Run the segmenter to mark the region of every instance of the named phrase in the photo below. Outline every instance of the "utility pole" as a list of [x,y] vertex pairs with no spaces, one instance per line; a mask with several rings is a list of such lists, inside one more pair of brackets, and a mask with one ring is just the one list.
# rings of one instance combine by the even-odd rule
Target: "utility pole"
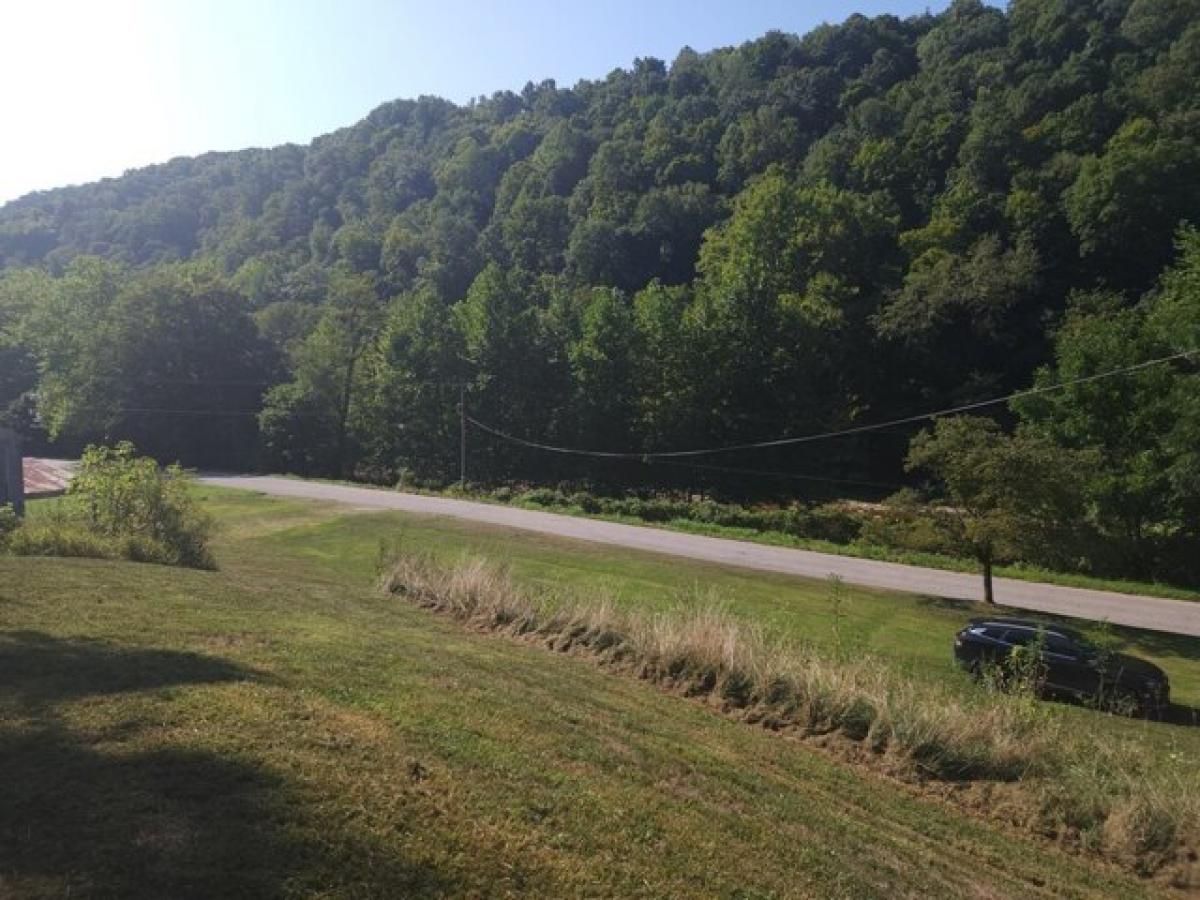
[[467,423],[465,399],[465,383],[460,383],[460,487],[465,490],[466,480],[466,453]]

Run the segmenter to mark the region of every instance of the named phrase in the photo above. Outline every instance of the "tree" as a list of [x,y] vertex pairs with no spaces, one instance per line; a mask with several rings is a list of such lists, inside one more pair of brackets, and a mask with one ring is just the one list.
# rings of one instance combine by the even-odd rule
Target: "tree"
[[22,332],[24,324],[34,304],[44,299],[54,288],[53,281],[44,273],[30,268],[0,274],[0,426],[12,427],[27,434],[33,424],[25,413],[38,377],[36,361]]
[[579,336],[568,348],[575,394],[572,405],[575,411],[577,437],[583,445],[607,449],[620,449],[629,446],[635,401],[635,391],[633,383],[634,323],[631,305],[625,296],[613,289],[593,289],[585,299],[581,316]]
[[391,482],[405,475],[443,483],[451,481],[458,473],[460,387],[466,383],[461,337],[446,306],[430,288],[398,296],[390,306],[378,343],[378,352],[367,356],[364,389],[353,424],[364,448],[364,464],[373,478]]
[[995,563],[1021,555],[1022,550],[1046,541],[1061,539],[1082,513],[1079,458],[1045,438],[1031,433],[1004,434],[994,421],[977,417],[963,416],[938,420],[932,431],[923,431],[912,440],[906,464],[909,471],[925,471],[932,476],[939,491],[932,512],[941,531],[982,566],[985,602],[994,605],[993,570]]
[[[1023,398],[1014,406],[1032,429],[1067,447],[1092,451],[1099,463],[1088,478],[1087,491],[1098,527],[1113,539],[1125,565],[1146,576],[1153,568],[1153,530],[1166,517],[1169,492],[1166,473],[1169,466],[1164,438],[1175,420],[1171,372],[1164,367],[1141,370],[1121,377],[1082,381],[1067,388]],[[1160,345],[1145,327],[1143,311],[1123,305],[1119,296],[1108,293],[1078,294],[1055,340],[1055,366],[1042,368],[1034,382],[1035,388],[1073,381],[1134,365],[1162,354]]]
[[1092,379],[1099,375],[1200,348],[1200,238],[1193,229],[1180,234],[1178,262],[1165,272],[1158,287],[1133,306],[1120,294],[1101,292],[1077,293],[1054,341],[1054,364],[1038,371],[1035,387],[1075,381],[1063,389],[1025,397],[1013,405],[1028,427],[1067,447],[1090,452],[1099,463],[1088,475],[1086,488],[1093,521],[1110,542],[1112,554],[1121,558],[1116,568],[1145,577],[1159,574],[1164,540],[1196,533],[1196,515],[1200,510],[1200,458],[1195,437],[1200,424],[1200,386],[1195,357],[1136,369],[1112,378]]
[[711,433],[739,439],[764,434],[762,422],[770,422],[772,434],[786,428],[807,429],[826,426],[844,416],[847,397],[854,392],[855,358],[851,349],[858,339],[867,340],[866,321],[878,300],[878,287],[896,250],[893,212],[881,198],[860,195],[825,184],[807,187],[782,170],[774,168],[739,194],[731,220],[707,233],[698,261],[701,278],[692,315],[696,324],[697,352],[704,357],[705,388],[698,398],[712,413]]
[[78,441],[131,440],[156,456],[202,465],[251,465],[256,453],[257,435],[254,420],[264,388],[276,373],[274,350],[260,338],[245,298],[212,266],[201,263],[173,264],[132,273],[94,259],[74,262],[69,273],[31,312],[25,329],[39,367],[38,409],[52,436]]
[[[565,348],[559,346],[545,323],[551,285],[520,270],[505,270],[492,263],[475,279],[463,300],[452,309],[461,336],[464,368],[469,374],[471,404],[504,429],[537,436],[552,433],[569,394],[569,376]],[[482,468],[483,474],[509,473],[524,458],[517,452],[488,461]]]
[[980,336],[993,339],[1007,333],[1007,321],[1014,308],[1033,294],[1037,286],[1038,257],[1028,243],[1006,250],[996,235],[987,235],[979,240],[967,254],[960,255],[938,248],[929,249],[913,262],[905,278],[903,287],[894,293],[877,320],[878,330],[885,336],[918,343],[952,329],[956,336],[967,330]]
[[381,325],[382,311],[370,275],[339,270],[331,277],[329,298],[317,326],[293,351],[291,384],[277,386],[268,393],[260,420],[269,456],[279,462],[303,465],[303,470],[345,476],[351,472],[349,423],[354,403],[362,384],[359,364],[372,345]]
[[1128,122],[1110,141],[1102,156],[1086,158],[1075,182],[1064,195],[1065,209],[1083,254],[1102,260],[1104,271],[1116,284],[1140,289],[1147,287],[1171,254],[1171,237],[1184,219],[1193,215],[1200,200],[1200,148],[1193,138],[1177,137],[1144,118]]

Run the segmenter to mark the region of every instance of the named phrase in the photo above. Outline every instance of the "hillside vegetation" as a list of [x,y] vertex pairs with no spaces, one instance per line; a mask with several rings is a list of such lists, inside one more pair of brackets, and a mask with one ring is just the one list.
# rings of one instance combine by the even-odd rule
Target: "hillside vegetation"
[[1200,236],[1187,224],[1200,206],[1200,10],[1197,0],[1014,0],[1007,9],[957,0],[941,15],[857,17],[798,36],[774,32],[739,47],[646,60],[567,89],[548,81],[458,105],[430,97],[386,103],[354,126],[300,145],[181,159],[95,184],[34,194],[0,208],[0,395],[9,423],[64,450],[90,440],[128,438],[153,456],[196,464],[274,468],[384,482],[446,482],[459,476],[459,398],[473,417],[508,436],[633,456],[618,460],[544,454],[469,425],[468,478],[719,492],[739,498],[885,493],[917,481],[903,466],[914,425],[807,444],[647,464],[642,451],[719,446],[846,429],[1164,360],[1144,369],[990,408],[1027,448],[1057,448],[1083,483],[1074,504],[1087,531],[1078,543],[1038,540],[1007,555],[1076,571],[1194,583],[1200,500]]
[[[523,582],[608,584],[622,603],[651,610],[675,601],[672,586],[702,576],[725,591],[733,615],[774,608],[771,630],[801,625],[823,647],[833,638],[822,585],[768,578],[436,520],[342,513],[332,508],[203,489],[222,531],[215,548],[220,570],[206,571],[101,560],[0,559],[0,736],[8,776],[0,782],[0,863],[4,892],[26,896],[420,896],[534,894],[544,896],[961,896],[981,888],[994,896],[1145,896],[1167,887],[1055,848],[797,742],[714,714],[711,710],[580,660],[469,630],[378,592],[373,565],[381,538],[453,556],[466,548],[516,561]],[[951,675],[942,641],[962,614],[895,595],[846,590],[842,615],[899,667],[909,651],[934,661],[913,666],[935,680]],[[1194,729],[1124,720],[1063,707],[1060,711],[1105,740],[1126,731],[1155,754],[1195,757]],[[1170,642],[1150,645],[1180,683],[1181,700],[1196,701],[1195,659]]]

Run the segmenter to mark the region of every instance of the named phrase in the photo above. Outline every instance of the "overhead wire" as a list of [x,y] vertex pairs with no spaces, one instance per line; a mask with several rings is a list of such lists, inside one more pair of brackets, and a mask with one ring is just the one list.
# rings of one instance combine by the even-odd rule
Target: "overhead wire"
[[738,474],[819,483],[851,485],[865,487],[885,488],[891,490],[903,488],[905,486],[897,483],[854,479],[849,479],[749,468],[678,462],[667,460],[657,460],[650,463],[665,466],[733,474]]
[[639,460],[646,461],[695,457],[730,452],[798,445],[862,434],[959,414],[1032,396],[1040,395],[1139,371],[1170,362],[1195,356],[1200,350],[1189,350],[1089,376],[1083,376],[1051,385],[1038,386],[1002,396],[862,426],[799,436],[705,448],[667,451],[606,451],[564,447],[526,439],[510,434],[468,415],[466,420],[483,431],[503,440],[532,449],[559,454],[597,458]]

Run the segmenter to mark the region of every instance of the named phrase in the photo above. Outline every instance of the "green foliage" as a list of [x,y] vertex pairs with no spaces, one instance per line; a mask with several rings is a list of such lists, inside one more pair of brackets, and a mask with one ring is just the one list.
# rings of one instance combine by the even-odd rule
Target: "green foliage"
[[275,370],[274,353],[260,337],[243,298],[212,265],[198,262],[134,271],[94,258],[75,260],[62,278],[45,282],[22,323],[23,343],[38,366],[37,409],[52,437],[75,441],[116,433],[159,455],[177,453],[193,463],[208,465],[237,465],[253,459],[257,437],[253,419],[260,395]]
[[1084,508],[1080,472],[1087,460],[1033,433],[1004,434],[992,420],[963,416],[939,419],[931,431],[924,431],[912,440],[906,466],[932,474],[941,490],[939,500],[948,505],[929,508],[939,529],[966,554],[978,560],[983,567],[986,599],[993,603],[991,577],[993,563],[1021,557],[1028,548],[1051,543],[1062,544],[1061,535],[1068,532]]
[[1200,150],[1193,135],[1175,136],[1146,119],[1136,119],[1123,126],[1109,142],[1102,156],[1085,158],[1076,181],[1063,197],[1068,218],[1085,255],[1105,255],[1107,269],[1114,261],[1123,264],[1122,269],[1112,271],[1119,284],[1145,284],[1171,257],[1171,238],[1181,221],[1193,215],[1200,200]]
[[0,548],[6,547],[11,536],[21,525],[21,519],[10,504],[0,505]]
[[[133,445],[124,441],[115,447],[88,446],[68,490],[67,512],[30,531],[10,544],[15,553],[41,546],[55,553],[73,548],[81,552],[68,555],[119,555],[130,559],[201,568],[215,567],[209,547],[212,523],[191,497],[187,475],[176,465],[163,469],[151,457],[137,456]],[[99,551],[104,546],[117,549],[117,553]]]
[[122,556],[120,542],[90,530],[83,523],[63,517],[49,517],[44,520],[26,523],[11,534],[6,545],[7,551],[18,556],[70,557],[105,559],[116,559]]
[[931,335],[944,333],[953,325],[957,333],[967,328],[981,339],[993,339],[1009,334],[1011,311],[1036,291],[1039,262],[1035,251],[1026,243],[1006,250],[995,235],[987,235],[979,240],[966,254],[960,255],[938,248],[926,250],[912,264],[901,289],[895,293],[878,318],[878,328],[883,335],[917,343]]
[[1185,580],[1196,576],[1192,560],[1200,537],[1196,525],[1200,504],[1200,461],[1197,454],[1200,414],[1200,382],[1194,357],[1135,371],[1116,379],[1086,381],[1090,375],[1200,348],[1200,240],[1193,229],[1181,233],[1178,262],[1164,273],[1157,290],[1147,294],[1137,306],[1127,306],[1121,296],[1108,293],[1077,295],[1055,342],[1055,366],[1039,372],[1036,385],[1085,379],[1064,389],[1021,399],[1016,410],[1034,429],[1065,446],[1088,452],[1100,463],[1088,470],[1087,489],[1091,518],[1106,540],[1109,553],[1126,572]]

